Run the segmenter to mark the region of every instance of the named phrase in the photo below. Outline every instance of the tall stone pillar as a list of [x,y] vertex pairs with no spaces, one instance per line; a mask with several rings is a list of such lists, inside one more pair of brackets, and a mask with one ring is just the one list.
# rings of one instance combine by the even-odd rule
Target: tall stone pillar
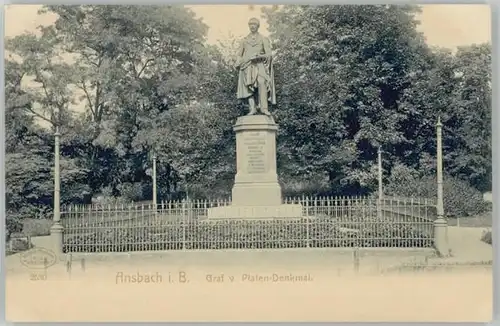
[[443,192],[443,162],[442,139],[442,124],[439,117],[436,125],[437,141],[437,201],[436,205],[437,211],[437,217],[434,223],[434,240],[435,248],[440,256],[449,256],[448,237],[447,233],[448,229],[448,224],[446,219],[444,215]]
[[282,204],[281,193],[281,188],[278,182],[276,167],[276,134],[278,127],[272,118],[264,115],[254,115],[239,117],[234,127],[236,135],[237,169],[234,185],[232,191],[232,204],[238,206],[275,206]]
[[297,218],[302,217],[302,206],[298,204],[282,204],[281,188],[278,182],[276,158],[276,134],[278,127],[273,118],[265,115],[239,116],[233,129],[236,135],[236,161],[237,171],[234,185],[232,189],[232,199],[231,206],[209,208],[208,219],[224,219],[228,218],[253,219],[286,218],[292,217]]
[[63,233],[64,229],[60,221],[60,134],[57,126],[56,128],[55,134],[54,159],[54,199],[53,220],[53,224],[50,229],[50,240],[52,249],[56,255],[63,255]]

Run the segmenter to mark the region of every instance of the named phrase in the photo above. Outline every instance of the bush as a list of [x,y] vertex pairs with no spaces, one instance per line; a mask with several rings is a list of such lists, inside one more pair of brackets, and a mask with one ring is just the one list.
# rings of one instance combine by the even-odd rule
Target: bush
[[45,236],[50,235],[50,229],[53,224],[53,220],[51,219],[38,219],[28,218],[21,221],[23,222],[23,226],[22,233],[26,235],[35,236]]
[[116,197],[103,195],[99,195],[94,197],[91,201],[94,206],[106,207],[107,206],[126,205],[130,205],[134,202],[129,199],[124,197]]
[[7,248],[6,253],[7,255],[25,251],[32,248],[32,245],[28,240],[19,238],[14,238],[16,239],[11,239],[11,243]]
[[301,178],[296,176],[292,177],[282,177],[280,181],[282,189],[283,197],[289,197],[315,196],[326,193],[330,190],[331,186],[329,183],[328,178],[324,175],[318,175],[316,176],[306,176]]
[[6,241],[9,241],[12,234],[15,233],[19,233],[23,230],[23,225],[21,221],[18,217],[18,216],[10,212],[7,212],[6,219],[6,224],[5,231]]
[[490,230],[485,232],[484,232],[482,236],[481,240],[486,243],[492,245],[492,231]]
[[149,225],[120,228],[108,228],[100,231],[90,228],[87,233],[85,229],[80,229],[81,234],[65,237],[64,252],[120,252],[154,250],[202,249],[265,249],[316,247],[320,248],[341,247],[432,247],[433,243],[431,235],[414,229],[405,223],[390,223],[378,221],[374,218],[358,225],[357,231],[342,229],[334,220],[318,218],[310,220],[305,219],[295,220],[228,220],[180,222],[154,226]]
[[52,218],[51,209],[46,207],[36,206],[28,206],[18,210],[9,210],[6,215],[6,226],[5,231],[6,237],[6,241],[9,241],[10,237],[14,234],[24,233],[24,234],[36,236],[37,235],[48,235],[44,233],[38,234],[30,234],[34,227],[32,226],[28,226],[28,231],[26,231],[26,225],[37,223],[38,224],[47,224],[46,220],[47,221],[52,221],[46,218],[48,217]]
[[[476,215],[486,211],[491,208],[491,204],[484,201],[481,192],[471,186],[465,181],[449,176],[443,176],[443,197],[445,214],[449,217],[460,217]],[[417,171],[401,165],[397,165],[393,169],[387,185],[385,189],[386,194],[391,195],[409,197],[419,197],[437,199],[437,186],[436,177],[428,175],[420,176]]]
[[136,183],[123,183],[118,185],[117,188],[124,199],[130,202],[140,201],[143,200],[144,196],[144,185],[138,182]]

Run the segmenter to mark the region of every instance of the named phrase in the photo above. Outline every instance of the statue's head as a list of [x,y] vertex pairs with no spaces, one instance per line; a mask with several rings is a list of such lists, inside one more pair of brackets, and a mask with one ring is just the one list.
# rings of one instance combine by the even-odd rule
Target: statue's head
[[256,18],[251,18],[248,23],[250,31],[253,32],[257,32],[260,26],[260,21]]

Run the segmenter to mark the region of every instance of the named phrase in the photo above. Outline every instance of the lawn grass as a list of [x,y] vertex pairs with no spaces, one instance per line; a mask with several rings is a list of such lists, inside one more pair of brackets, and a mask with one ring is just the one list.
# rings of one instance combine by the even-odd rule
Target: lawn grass
[[487,228],[491,228],[493,224],[492,217],[492,211],[488,211],[477,215],[467,217],[453,218],[448,218],[448,225],[451,226],[470,227]]
[[50,229],[53,224],[53,219],[42,219],[26,218],[22,220],[23,228],[21,232],[15,232],[10,236],[15,238],[29,236],[33,237],[38,236],[46,236],[50,235]]

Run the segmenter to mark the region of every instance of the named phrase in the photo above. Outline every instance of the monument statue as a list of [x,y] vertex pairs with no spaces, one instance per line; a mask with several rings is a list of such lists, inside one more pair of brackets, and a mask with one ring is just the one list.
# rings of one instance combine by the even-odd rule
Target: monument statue
[[278,126],[269,111],[270,104],[276,104],[275,88],[272,63],[272,57],[270,40],[258,33],[259,23],[257,19],[253,18],[248,21],[250,34],[242,40],[236,64],[238,70],[238,79],[237,98],[248,102],[249,110],[248,114],[238,117],[233,128],[236,140],[236,172],[232,189],[230,205],[208,208],[207,219],[253,219],[302,218],[304,211],[301,204],[283,203],[281,187],[278,180],[276,153],[276,137]]
[[249,111],[248,115],[255,115],[258,111],[270,117],[269,107],[269,103],[276,104],[276,100],[273,68],[272,61],[271,43],[269,39],[258,32],[260,25],[259,19],[251,18],[248,23],[250,31],[249,35],[242,39],[238,54],[238,59],[236,63],[236,67],[239,71],[237,94],[237,99],[248,100]]

